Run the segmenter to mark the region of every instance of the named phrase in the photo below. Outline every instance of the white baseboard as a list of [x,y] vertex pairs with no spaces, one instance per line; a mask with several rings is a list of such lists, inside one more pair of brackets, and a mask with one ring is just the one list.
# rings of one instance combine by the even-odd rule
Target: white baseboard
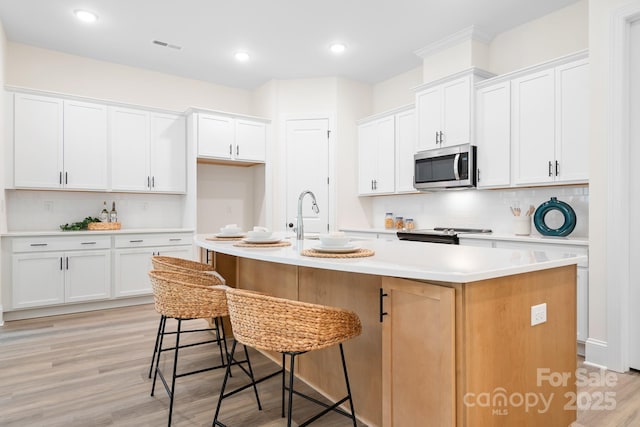
[[607,369],[608,351],[607,342],[591,338],[588,338],[585,344],[585,364],[597,367]]

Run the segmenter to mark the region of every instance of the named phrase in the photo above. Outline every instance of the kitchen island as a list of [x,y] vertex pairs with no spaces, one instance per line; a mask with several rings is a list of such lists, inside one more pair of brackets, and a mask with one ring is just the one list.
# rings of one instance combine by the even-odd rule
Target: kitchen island
[[[583,257],[560,252],[505,250],[414,242],[366,240],[356,242],[359,246],[376,251],[373,257],[344,259],[306,257],[300,254],[301,249],[314,247],[319,241],[307,240],[282,248],[242,248],[229,243],[206,240],[206,236],[196,236],[196,244],[207,251],[208,258],[232,286],[264,292],[280,297],[347,308],[359,314],[363,327],[362,335],[346,343],[345,348],[357,416],[368,425],[400,426],[423,425],[443,426],[536,425],[569,426],[576,418],[575,403],[576,337],[576,265]],[[341,396],[344,391],[338,352],[332,348],[306,354],[297,366],[297,375],[320,392],[330,397]],[[532,326],[531,307],[546,303],[546,322]],[[277,362],[277,355],[269,355]]]

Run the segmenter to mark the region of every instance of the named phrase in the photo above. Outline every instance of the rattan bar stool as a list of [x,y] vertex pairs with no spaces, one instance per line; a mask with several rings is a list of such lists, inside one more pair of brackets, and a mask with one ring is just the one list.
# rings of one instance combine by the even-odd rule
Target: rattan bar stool
[[[197,345],[215,342],[224,347],[226,352],[226,338],[223,331],[213,339],[204,341],[189,345],[180,345],[183,320],[217,318],[220,322],[222,317],[228,315],[226,296],[226,286],[212,286],[212,276],[203,274],[189,274],[170,271],[151,270],[149,274],[153,290],[155,308],[165,319],[162,328],[156,356],[151,396],[154,395],[157,377],[160,378],[170,398],[168,421],[168,426],[171,426],[176,379],[185,376],[221,368],[227,367],[231,359],[227,357],[222,357],[222,363],[206,368],[182,373],[178,373],[178,357],[180,349]],[[168,350],[174,350],[172,377],[169,385],[159,366],[161,354]],[[165,334],[165,325],[168,318],[177,319],[177,326],[175,346],[168,349],[162,347]],[[248,355],[245,347],[246,359],[239,361],[234,361],[254,382],[253,373]],[[255,391],[256,398],[260,406],[257,389]],[[246,370],[243,363],[248,365]]]
[[[192,274],[206,274],[205,280],[212,285],[226,285],[225,279],[218,273],[214,269],[211,265],[175,257],[161,256],[153,256],[152,261],[153,269],[158,270],[171,271]],[[157,353],[159,346],[161,331],[165,328],[166,317],[161,315],[157,331],[153,354],[151,359],[148,378],[152,376]],[[212,319],[212,328],[192,330],[188,332],[197,332],[209,330],[215,333],[219,338],[222,325],[218,318]],[[224,364],[224,359],[222,346],[219,346],[221,358]],[[169,332],[166,334],[172,334],[175,332]],[[227,350],[225,347],[225,355]],[[165,350],[172,350],[170,348]]]
[[[226,293],[230,319],[234,334],[234,341],[231,352],[230,360],[234,361],[236,343],[262,350],[275,351],[282,354],[282,367],[277,371],[230,392],[225,392],[231,366],[227,367],[213,421],[213,426],[226,426],[218,418],[223,400],[251,386],[278,375],[282,375],[282,417],[285,417],[285,391],[288,391],[287,426],[291,426],[293,395],[297,395],[324,407],[322,411],[302,423],[300,427],[308,425],[331,411],[337,412],[351,419],[356,427],[356,419],[342,343],[361,334],[361,325],[359,317],[354,312],[344,309],[284,299],[244,290],[229,288]],[[294,377],[295,357],[304,353],[328,347],[336,344],[339,346],[347,394],[344,398],[330,405],[294,390]],[[285,358],[288,354],[290,360],[288,386],[285,383],[286,377]],[[350,408],[350,414],[338,407],[348,401]]]

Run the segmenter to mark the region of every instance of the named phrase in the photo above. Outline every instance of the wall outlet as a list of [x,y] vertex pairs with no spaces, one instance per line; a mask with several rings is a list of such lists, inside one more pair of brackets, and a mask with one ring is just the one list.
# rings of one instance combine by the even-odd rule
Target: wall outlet
[[531,306],[531,326],[534,326],[543,323],[547,322],[547,307],[546,303],[542,303],[537,305]]

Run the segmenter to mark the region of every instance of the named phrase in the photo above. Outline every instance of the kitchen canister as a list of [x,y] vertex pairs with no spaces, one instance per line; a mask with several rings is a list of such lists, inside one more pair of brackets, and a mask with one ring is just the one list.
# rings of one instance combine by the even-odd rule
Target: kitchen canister
[[527,215],[520,216],[513,216],[512,223],[513,234],[521,236],[526,236],[530,235],[531,231],[531,216]]
[[[536,228],[541,235],[563,237],[568,236],[574,229],[576,225],[576,216],[575,212],[570,205],[562,201],[558,201],[556,197],[551,197],[550,200],[543,203],[536,209],[534,216],[534,224]],[[546,224],[546,215],[553,211],[558,211],[564,217],[564,221],[558,228],[552,228]]]

